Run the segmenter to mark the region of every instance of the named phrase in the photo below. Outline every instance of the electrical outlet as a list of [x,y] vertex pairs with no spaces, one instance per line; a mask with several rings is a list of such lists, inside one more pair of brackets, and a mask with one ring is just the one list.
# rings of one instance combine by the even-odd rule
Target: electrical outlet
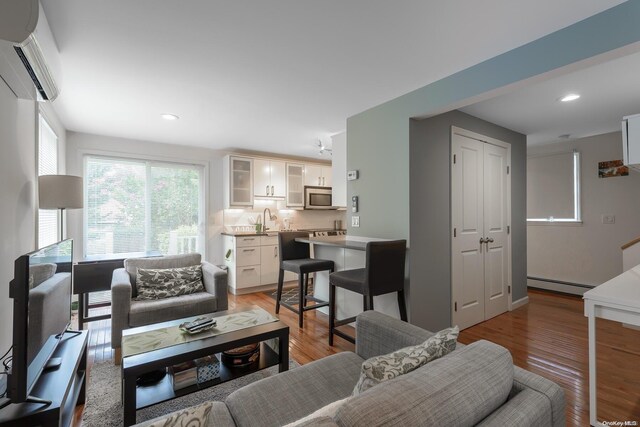
[[359,216],[352,216],[352,227],[359,227],[360,225],[360,220]]
[[603,224],[615,224],[615,215],[602,215],[601,218]]

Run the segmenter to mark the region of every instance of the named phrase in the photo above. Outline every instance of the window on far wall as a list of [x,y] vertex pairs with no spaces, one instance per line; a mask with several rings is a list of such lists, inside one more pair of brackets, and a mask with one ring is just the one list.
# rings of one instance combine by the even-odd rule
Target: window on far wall
[[[38,175],[53,175],[58,174],[58,138],[42,115],[39,115],[38,159]],[[44,210],[40,209],[38,213],[38,247],[43,247],[57,242],[59,238],[59,210]]]
[[580,156],[578,151],[571,152],[557,153],[530,156],[527,160],[527,220],[531,222],[581,222],[580,203]]
[[204,203],[203,166],[198,166],[140,160],[112,158],[99,156],[86,156],[85,161],[85,252],[87,256],[105,254],[119,254],[135,252],[158,251],[163,254],[177,254],[193,252],[204,253]]

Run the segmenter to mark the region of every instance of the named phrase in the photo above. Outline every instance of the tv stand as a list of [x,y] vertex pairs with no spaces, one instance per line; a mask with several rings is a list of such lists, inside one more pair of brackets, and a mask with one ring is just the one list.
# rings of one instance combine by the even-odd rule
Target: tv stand
[[29,425],[54,426],[62,426],[67,427],[71,425],[76,405],[84,404],[86,384],[86,370],[88,331],[79,331],[78,335],[63,336],[52,357],[61,359],[61,363],[58,369],[44,371],[39,378],[31,391],[33,395],[28,398],[26,402],[20,403],[9,403],[3,408],[4,403],[0,401],[0,427],[14,427]]

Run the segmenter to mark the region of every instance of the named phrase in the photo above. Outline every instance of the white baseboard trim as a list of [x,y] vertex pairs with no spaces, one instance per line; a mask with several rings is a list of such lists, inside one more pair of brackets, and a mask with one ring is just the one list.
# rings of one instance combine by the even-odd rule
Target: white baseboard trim
[[527,285],[529,287],[553,291],[582,296],[586,292],[594,287],[589,285],[577,284],[568,282],[556,281],[548,279],[541,280],[537,280],[534,278],[528,278]]
[[524,297],[515,301],[512,301],[511,307],[511,311],[512,311],[525,305],[528,304],[529,300],[529,297],[527,296],[525,297]]

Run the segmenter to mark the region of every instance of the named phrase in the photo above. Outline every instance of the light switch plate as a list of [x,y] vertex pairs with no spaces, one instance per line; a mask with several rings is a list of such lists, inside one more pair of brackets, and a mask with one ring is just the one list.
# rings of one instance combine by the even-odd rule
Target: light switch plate
[[359,177],[359,171],[357,170],[352,170],[347,172],[347,179],[348,181],[357,180]]
[[359,216],[352,216],[352,227],[359,227],[360,225],[360,220]]
[[602,223],[605,224],[615,224],[615,215],[605,214],[601,216],[602,220]]

